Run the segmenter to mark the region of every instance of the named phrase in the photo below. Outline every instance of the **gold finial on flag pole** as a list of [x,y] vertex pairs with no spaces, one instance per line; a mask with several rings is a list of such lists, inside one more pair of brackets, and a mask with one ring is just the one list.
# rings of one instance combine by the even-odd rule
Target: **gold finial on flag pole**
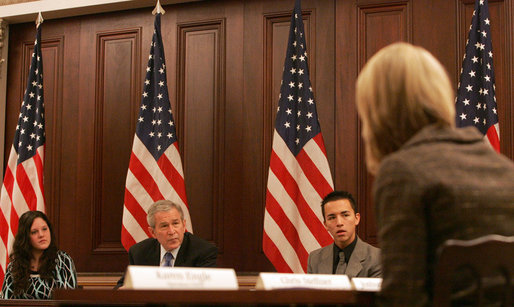
[[152,12],[153,15],[155,15],[159,13],[161,13],[163,15],[165,14],[165,10],[162,7],[160,3],[160,0],[157,0],[157,2],[156,6]]
[[41,24],[42,24],[44,20],[42,16],[41,12],[39,12],[38,16],[35,23],[36,23],[36,27],[37,29],[40,25]]

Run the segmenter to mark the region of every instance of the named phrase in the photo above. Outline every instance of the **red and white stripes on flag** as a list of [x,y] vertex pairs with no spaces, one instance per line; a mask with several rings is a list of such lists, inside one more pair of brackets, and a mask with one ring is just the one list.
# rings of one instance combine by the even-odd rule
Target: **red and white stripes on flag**
[[160,20],[161,14],[159,13],[155,16],[154,31],[143,89],[141,104],[126,181],[121,238],[126,251],[134,244],[151,236],[146,218],[146,213],[149,206],[156,201],[164,199],[171,200],[182,207],[186,221],[186,229],[192,233],[192,225],[188,209],[182,164],[178,148],[175,127],[168,95],[165,60],[161,32]]
[[147,228],[146,213],[150,205],[157,200],[167,199],[181,205],[183,209],[188,231],[192,232],[192,226],[187,204],[181,160],[176,143],[170,146],[157,162],[155,161],[144,145],[136,135],[134,139],[133,148],[126,181],[124,209],[123,210],[122,233],[122,243],[127,250],[134,244],[151,236]]
[[486,135],[486,139],[485,137],[486,142],[490,144],[490,146],[494,148],[497,152],[500,152],[500,132],[499,125],[500,124],[496,123],[488,129]]
[[1,213],[0,218],[0,236],[2,240],[0,247],[0,280],[3,280],[8,261],[8,255],[13,243],[18,227],[18,218],[25,212],[31,210],[45,211],[43,180],[44,153],[45,143],[43,88],[43,71],[41,47],[41,30],[38,26],[31,62],[26,89],[21,107],[12,147],[10,153],[1,191],[0,200]]
[[323,225],[320,206],[323,197],[333,191],[331,175],[323,144],[321,134],[310,140],[296,157],[291,152],[279,135],[275,132],[273,140],[273,149],[271,154],[267,188],[263,246],[266,254],[278,272],[292,272],[297,273],[306,272],[308,254],[315,249],[331,244],[333,240]]
[[275,125],[268,178],[264,221],[263,250],[278,272],[306,272],[308,254],[314,250],[332,243],[333,239],[324,227],[321,212],[321,202],[324,196],[333,191],[333,184],[310,82],[307,61],[307,55],[300,1],[297,0],[292,17],[277,115]]

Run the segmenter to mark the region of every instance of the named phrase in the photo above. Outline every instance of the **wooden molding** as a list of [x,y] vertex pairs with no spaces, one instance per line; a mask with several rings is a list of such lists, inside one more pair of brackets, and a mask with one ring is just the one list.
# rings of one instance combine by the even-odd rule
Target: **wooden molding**
[[[93,252],[98,253],[117,253],[126,252],[119,241],[108,240],[112,232],[121,230],[121,221],[111,221],[110,217],[115,209],[121,211],[121,206],[108,206],[107,203],[111,203],[113,199],[123,199],[125,178],[109,176],[113,173],[126,173],[129,156],[123,153],[130,152],[135,129],[135,125],[140,103],[140,94],[141,82],[140,77],[141,58],[140,54],[141,46],[141,28],[134,28],[114,31],[97,32],[96,39],[97,52],[96,57],[97,68],[96,73],[96,95],[94,125],[94,158],[92,174],[92,208]],[[126,141],[115,147],[110,146],[121,138]],[[107,192],[106,186],[115,188]]]
[[213,19],[211,20],[186,22],[177,25],[177,84],[176,88],[177,96],[176,109],[174,113],[179,145],[183,162],[190,212],[195,233],[217,245],[219,254],[223,254],[224,250],[223,233],[224,226],[223,211],[223,185],[226,174],[224,165],[225,147],[225,134],[224,130],[225,112],[225,75],[226,59],[225,55],[226,33],[226,19]]

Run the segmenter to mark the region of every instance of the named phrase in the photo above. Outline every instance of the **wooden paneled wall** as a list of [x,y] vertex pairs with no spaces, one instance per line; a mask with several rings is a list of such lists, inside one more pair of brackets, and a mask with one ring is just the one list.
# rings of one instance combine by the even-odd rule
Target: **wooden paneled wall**
[[[277,105],[293,1],[258,0],[226,1],[219,0],[168,6],[161,22],[168,72],[168,85],[184,167],[186,187],[195,234],[215,243],[220,248],[219,265],[242,271],[269,271],[274,270],[262,252],[262,231],[267,174],[275,112]],[[46,21],[42,29],[47,136],[45,179],[47,212],[55,226],[60,247],[72,255],[80,272],[122,272],[129,261],[120,242],[124,187],[153,28],[151,8]],[[401,40],[424,46],[444,64],[456,88],[474,0],[303,0],[302,4],[309,56],[310,73],[329,161],[337,189],[345,189],[356,195],[362,216],[359,235],[364,239],[376,244],[376,230],[371,196],[372,178],[366,172],[359,123],[354,102],[354,84],[359,71],[369,57],[386,44]],[[493,46],[502,153],[514,159],[514,66],[513,0],[490,0]],[[35,31],[32,23],[10,25],[5,158],[10,150],[26,80]]]

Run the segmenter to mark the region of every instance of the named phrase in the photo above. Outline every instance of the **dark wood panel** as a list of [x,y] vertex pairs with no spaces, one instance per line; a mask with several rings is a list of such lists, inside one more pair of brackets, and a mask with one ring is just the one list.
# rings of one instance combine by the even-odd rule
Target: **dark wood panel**
[[360,67],[363,67],[366,61],[381,48],[396,41],[410,41],[410,25],[409,2],[401,4],[387,5],[387,3],[378,3],[380,4],[358,6],[359,14],[359,60]]
[[[75,189],[77,174],[76,158],[78,151],[76,144],[80,143],[76,133],[78,115],[77,108],[79,81],[69,76],[78,76],[78,63],[79,55],[76,48],[79,44],[79,38],[76,34],[80,29],[78,20],[69,20],[64,26],[59,22],[54,21],[46,22],[42,32],[43,37],[57,35],[63,37],[62,60],[62,73],[58,81],[60,85],[60,108],[56,114],[56,119],[60,122],[56,127],[60,133],[58,149],[60,167],[59,172],[54,172],[55,178],[45,177],[45,193],[52,192],[55,197],[52,202],[47,202],[47,208],[58,208],[59,215],[51,216],[58,234],[59,247],[68,252],[77,261],[82,255],[73,247],[79,244],[84,244],[82,240],[76,240],[83,235],[79,222],[82,216],[78,214],[82,206],[75,197]],[[47,142],[55,141],[47,137]],[[48,179],[52,180],[49,187]]]
[[[258,259],[264,263],[267,270],[272,270],[272,265],[266,261],[261,249],[262,235],[262,229],[257,231],[259,225],[263,225],[265,194],[265,174],[263,166],[269,154],[264,152],[263,143],[266,138],[263,127],[269,127],[270,123],[264,123],[265,116],[264,109],[266,95],[271,95],[272,89],[264,87],[270,82],[265,82],[265,68],[272,68],[264,65],[266,40],[263,30],[265,26],[264,10],[267,3],[254,1],[245,5],[244,10],[244,38],[253,37],[253,40],[245,40],[243,61],[244,69],[250,73],[243,73],[244,83],[244,94],[242,107],[243,119],[243,136],[241,144],[244,153],[241,157],[243,167],[241,170],[244,187],[252,186],[256,188],[245,191],[245,198],[244,205],[247,209],[241,213],[242,220],[247,220],[246,227],[240,228],[240,235],[246,237],[251,243],[246,247],[254,262]],[[246,265],[240,265],[241,269],[258,271],[255,266]]]
[[[80,73],[79,82],[79,96],[76,109],[78,127],[75,132],[79,140],[68,150],[76,151],[75,161],[77,178],[75,184],[72,188],[75,194],[67,193],[69,198],[74,198],[77,203],[75,215],[79,217],[76,223],[76,232],[84,238],[80,244],[76,243],[73,249],[79,254],[84,256],[76,260],[76,265],[79,271],[92,272],[122,272],[128,263],[126,252],[122,247],[120,241],[124,188],[140,102],[142,85],[144,80],[148,58],[148,52],[153,32],[153,17],[143,18],[150,12],[143,10],[103,15],[82,17],[79,40],[81,46],[89,46],[82,48],[77,66]],[[144,46],[145,52],[141,50]]]
[[[334,183],[337,188],[348,191],[357,197],[358,185],[357,175],[360,165],[357,163],[359,155],[358,141],[357,139],[361,137],[358,133],[358,121],[355,100],[354,88],[355,80],[359,70],[357,63],[358,56],[357,39],[357,14],[353,13],[357,11],[356,4],[350,1],[336,1],[335,14],[335,71],[335,129],[337,132],[335,135],[335,160],[336,170],[334,176]],[[363,232],[360,227],[358,230],[360,236],[363,237]],[[367,219],[363,215],[360,220]]]
[[[225,6],[225,15],[230,17],[225,19],[226,39],[226,46],[225,53],[226,59],[225,80],[226,84],[225,93],[225,109],[224,113],[225,119],[222,130],[225,139],[224,169],[225,175],[223,179],[223,202],[220,206],[219,211],[220,218],[223,222],[222,238],[224,246],[224,253],[220,255],[218,265],[225,267],[233,267],[240,271],[247,270],[243,265],[249,261],[247,257],[249,249],[248,240],[241,232],[244,225],[249,223],[249,220],[244,218],[250,203],[245,192],[249,190],[242,179],[243,174],[241,170],[245,168],[242,158],[243,153],[242,146],[244,121],[243,110],[244,101],[243,96],[243,78],[241,73],[243,69],[243,49],[240,43],[243,41],[244,7],[243,3],[239,1],[233,1]],[[245,248],[245,253],[235,252],[241,248]]]
[[[47,140],[45,147],[45,160],[44,179],[50,181],[50,186],[55,186],[59,181],[59,174],[61,166],[61,126],[62,119],[61,115],[62,105],[62,100],[61,96],[62,90],[62,76],[63,60],[64,38],[60,37],[49,40],[42,40],[43,68],[44,102],[45,112],[45,132]],[[57,189],[53,189],[49,191],[45,191],[46,211],[54,223],[60,215],[59,206],[59,194]],[[58,204],[55,206],[51,206],[47,204]],[[59,238],[59,233],[57,233],[57,238]]]
[[[174,9],[177,19],[177,66],[176,81],[168,83],[177,85],[177,124],[185,126],[178,131],[184,159],[186,185],[195,234],[213,241],[219,246],[218,266],[241,269],[245,263],[251,261],[236,250],[248,245],[248,238],[241,235],[241,222],[247,222],[242,216],[247,211],[245,205],[246,197],[243,191],[247,190],[241,177],[243,168],[242,159],[244,149],[241,145],[243,131],[241,127],[243,122],[242,110],[243,102],[242,91],[243,51],[241,47],[243,23],[243,3],[239,1],[224,1],[222,6],[219,2],[193,4]],[[188,64],[183,61],[188,47],[184,40],[185,32],[190,30],[190,35],[204,35],[210,31],[216,33],[215,45],[207,44],[208,49],[195,51]],[[210,74],[198,84],[188,83],[189,98],[203,97],[190,105],[185,99],[185,83],[188,77],[183,74],[187,65],[193,68],[191,76],[200,78],[199,74]],[[207,103],[207,109],[196,114],[192,113],[202,103]],[[212,56],[194,60],[204,52],[211,52]],[[213,83],[204,87],[206,79]],[[205,147],[208,143],[213,144],[212,148]],[[209,191],[204,189],[205,185],[211,187]],[[206,172],[201,165],[207,165]]]
[[457,71],[457,66],[461,64],[461,58],[457,59],[455,55],[457,48],[455,42],[458,36],[455,30],[457,21],[456,14],[456,1],[434,0],[428,5],[426,1],[411,1],[412,19],[412,25],[410,30],[412,33],[412,38],[411,43],[424,47],[432,53],[443,65],[448,71],[450,78],[454,78]]
[[95,104],[94,131],[95,156],[93,168],[93,210],[92,229],[93,253],[125,252],[120,242],[121,219],[112,220],[113,216],[119,217],[123,214],[121,206],[108,205],[117,203],[124,198],[125,180],[121,174],[126,173],[130,156],[126,153],[131,151],[135,123],[134,119],[140,110],[136,107],[140,101],[139,69],[141,60],[140,51],[140,28],[131,30],[102,32],[97,34],[96,44],[97,48],[96,63],[97,63],[96,80],[97,95]]
[[[57,176],[54,175],[58,172],[60,162],[60,151],[57,147],[59,146],[60,126],[60,116],[54,114],[60,111],[60,102],[58,98],[61,91],[60,82],[60,76],[62,68],[62,38],[48,40],[42,40],[41,45],[41,49],[43,56],[43,76],[45,112],[45,131],[47,139],[45,151],[46,158],[45,163],[44,176],[54,183]],[[26,86],[26,82],[34,46],[33,43],[25,43],[23,48],[24,60],[21,74],[23,79],[21,88],[24,93]],[[45,199],[47,203],[52,203],[56,202],[55,198],[56,196],[53,190],[45,192]],[[51,216],[59,216],[58,206],[47,206],[47,213]],[[23,92],[20,97],[23,99]]]
[[219,239],[223,229],[223,221],[219,219],[217,214],[222,203],[222,182],[225,175],[223,167],[224,145],[224,134],[222,130],[224,119],[224,91],[225,85],[224,78],[225,64],[224,51],[225,47],[224,26],[223,20],[201,23],[178,25],[179,36],[178,73],[179,87],[177,103],[179,140],[183,140],[184,175],[186,179],[186,189],[188,193],[188,201],[195,233],[206,239],[217,243],[220,253],[223,253],[223,241]]
[[[359,13],[359,28],[358,32],[359,48],[357,53],[359,58],[359,70],[363,67],[367,60],[374,54],[383,47],[397,41],[410,41],[410,25],[409,2],[389,5],[385,2],[380,3],[357,6]],[[360,223],[359,234],[365,240],[373,244],[377,243],[375,218],[372,195],[373,178],[367,171],[365,164],[364,143],[359,136],[357,144],[359,152],[357,162],[359,166],[357,177],[359,187],[356,198],[359,205],[359,210],[363,218]],[[357,130],[358,135],[361,136],[360,125]]]

